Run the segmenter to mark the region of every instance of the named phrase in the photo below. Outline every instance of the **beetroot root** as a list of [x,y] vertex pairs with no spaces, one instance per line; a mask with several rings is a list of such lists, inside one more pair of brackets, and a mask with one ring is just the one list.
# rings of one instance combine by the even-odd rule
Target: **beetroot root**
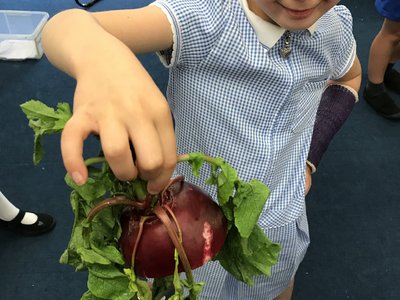
[[[227,222],[220,207],[202,190],[196,186],[181,180],[172,183],[161,195],[161,207],[169,217],[177,235],[181,239],[183,248],[192,269],[198,268],[213,258],[221,249],[225,240],[227,232]],[[157,215],[151,214],[144,216],[135,207],[126,207],[121,217],[122,234],[120,238],[120,245],[127,265],[132,266],[132,257],[134,257],[134,270],[137,275],[152,278],[158,278],[173,275],[175,267],[174,253],[175,247],[164,224]],[[180,262],[179,267],[180,272],[185,270]]]

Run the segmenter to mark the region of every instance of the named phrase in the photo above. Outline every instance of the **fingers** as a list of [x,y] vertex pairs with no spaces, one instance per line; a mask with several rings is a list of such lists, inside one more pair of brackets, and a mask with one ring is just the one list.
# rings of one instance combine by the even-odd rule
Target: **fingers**
[[163,190],[170,180],[173,172],[176,166],[177,160],[177,156],[175,136],[172,119],[170,112],[168,110],[168,115],[166,120],[168,120],[157,126],[157,130],[159,137],[163,158],[163,163],[161,167],[161,172],[155,177],[148,180],[148,185],[147,187],[150,194],[155,194]]
[[73,116],[66,124],[62,132],[61,139],[61,149],[63,160],[64,165],[68,173],[76,184],[81,185],[85,183],[88,176],[88,172],[84,162],[82,154],[83,150],[83,146],[84,142],[92,130],[91,128],[86,125],[79,122],[79,119]]
[[177,159],[176,150],[175,138],[172,120],[169,110],[165,118],[156,124],[152,123],[136,124],[141,129],[132,129],[131,134],[136,154],[139,173],[141,178],[148,181],[147,189],[150,194],[156,194],[162,191],[169,182],[173,171],[175,168]]
[[[156,126],[151,122],[141,121],[136,122],[134,121],[130,122],[135,125],[128,131],[124,125],[118,122],[108,121],[103,120],[99,127],[89,126],[87,121],[83,123],[76,113],[67,123],[62,133],[61,142],[61,149],[65,168],[76,184],[81,185],[85,183],[88,176],[88,172],[83,160],[83,150],[84,142],[91,132],[99,132],[101,143],[104,155],[110,167],[117,178],[124,181],[135,179],[139,172],[141,178],[148,181],[148,192],[152,194],[156,194],[162,191],[168,183],[175,168],[177,160],[175,138],[172,121],[170,115],[162,122]],[[135,164],[129,144],[130,138],[134,146],[137,160],[137,167]]]
[[[169,182],[177,160],[175,136],[171,114],[167,103],[159,101],[142,109],[140,105],[136,106],[134,110],[118,108],[118,110],[111,108],[88,112],[87,107],[79,107],[79,111],[75,110],[73,117],[68,121],[63,131],[61,141],[61,147],[65,168],[76,184],[81,185],[85,183],[88,177],[88,172],[83,159],[83,150],[84,142],[91,133],[95,133],[99,135],[104,156],[115,176],[120,180],[125,181],[132,180],[139,176],[148,182],[148,193],[155,194],[161,192]],[[132,140],[136,158],[135,162],[130,146]]]
[[133,160],[133,155],[130,149],[129,142],[129,137],[126,128],[121,124],[113,121],[107,122],[108,121],[101,123],[100,130],[100,139],[104,155],[115,176],[119,179],[123,181],[131,180],[137,177],[138,172]]

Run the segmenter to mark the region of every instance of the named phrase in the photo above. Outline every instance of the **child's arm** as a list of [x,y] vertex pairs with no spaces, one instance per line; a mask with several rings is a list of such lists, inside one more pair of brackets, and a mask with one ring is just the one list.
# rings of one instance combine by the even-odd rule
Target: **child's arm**
[[349,116],[353,108],[355,103],[358,99],[357,94],[361,84],[361,66],[357,57],[356,57],[352,66],[345,76],[344,76],[338,80],[330,81],[328,86],[322,95],[321,102],[318,109],[309,153],[307,163],[313,173],[318,165],[330,142]]
[[[161,50],[169,48],[172,44],[172,33],[170,25],[164,13],[154,5],[141,9],[90,14],[82,10],[73,10],[62,12],[51,19],[45,27],[42,36],[44,49],[47,57],[54,65],[77,80],[77,84],[74,99],[74,113],[62,132],[61,147],[64,163],[68,172],[79,185],[87,180],[87,170],[84,164],[82,154],[84,141],[91,132],[100,135],[103,151],[110,166],[118,178],[125,180],[134,179],[139,172],[142,178],[149,181],[148,190],[154,193],[163,189],[168,182],[176,164],[176,146],[171,115],[166,99],[133,53]],[[137,159],[136,164],[132,160],[129,141],[134,145]]]

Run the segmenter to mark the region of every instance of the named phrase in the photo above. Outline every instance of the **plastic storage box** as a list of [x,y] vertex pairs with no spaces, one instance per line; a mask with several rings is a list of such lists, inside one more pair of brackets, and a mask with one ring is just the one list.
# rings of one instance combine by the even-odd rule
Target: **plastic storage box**
[[48,12],[30,11],[4,10],[0,10],[0,59],[7,60],[38,59],[42,58],[43,52],[41,44],[41,33],[43,28],[49,17]]

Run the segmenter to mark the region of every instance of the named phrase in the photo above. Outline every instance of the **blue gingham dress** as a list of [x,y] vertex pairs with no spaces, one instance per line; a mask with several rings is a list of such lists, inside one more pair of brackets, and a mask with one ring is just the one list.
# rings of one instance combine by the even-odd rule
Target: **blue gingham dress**
[[[256,285],[251,287],[237,281],[216,262],[208,263],[194,272],[195,280],[206,281],[201,299],[264,299],[272,299],[281,293],[295,273],[305,254],[309,241],[304,197],[305,167],[316,112],[322,92],[328,80],[342,77],[352,65],[355,55],[355,43],[352,31],[352,20],[350,12],[343,6],[337,6],[332,9],[317,22],[315,32],[311,33],[307,30],[292,32],[291,43],[292,53],[286,60],[278,53],[285,43],[282,37],[271,49],[260,43],[238,0],[158,0],[152,4],[159,6],[167,15],[174,33],[173,49],[160,53],[160,58],[170,70],[170,75],[167,96],[175,121],[178,152],[183,153],[200,151],[212,156],[222,157],[237,170],[242,180],[260,179],[271,189],[271,194],[259,219],[259,224],[270,239],[281,244],[283,248],[277,265],[273,266],[272,277],[259,276],[255,279]],[[204,176],[199,178],[192,176],[189,167],[179,163],[176,173],[185,175],[186,179],[202,187],[215,197],[215,191],[204,184],[209,173],[203,171]]]

